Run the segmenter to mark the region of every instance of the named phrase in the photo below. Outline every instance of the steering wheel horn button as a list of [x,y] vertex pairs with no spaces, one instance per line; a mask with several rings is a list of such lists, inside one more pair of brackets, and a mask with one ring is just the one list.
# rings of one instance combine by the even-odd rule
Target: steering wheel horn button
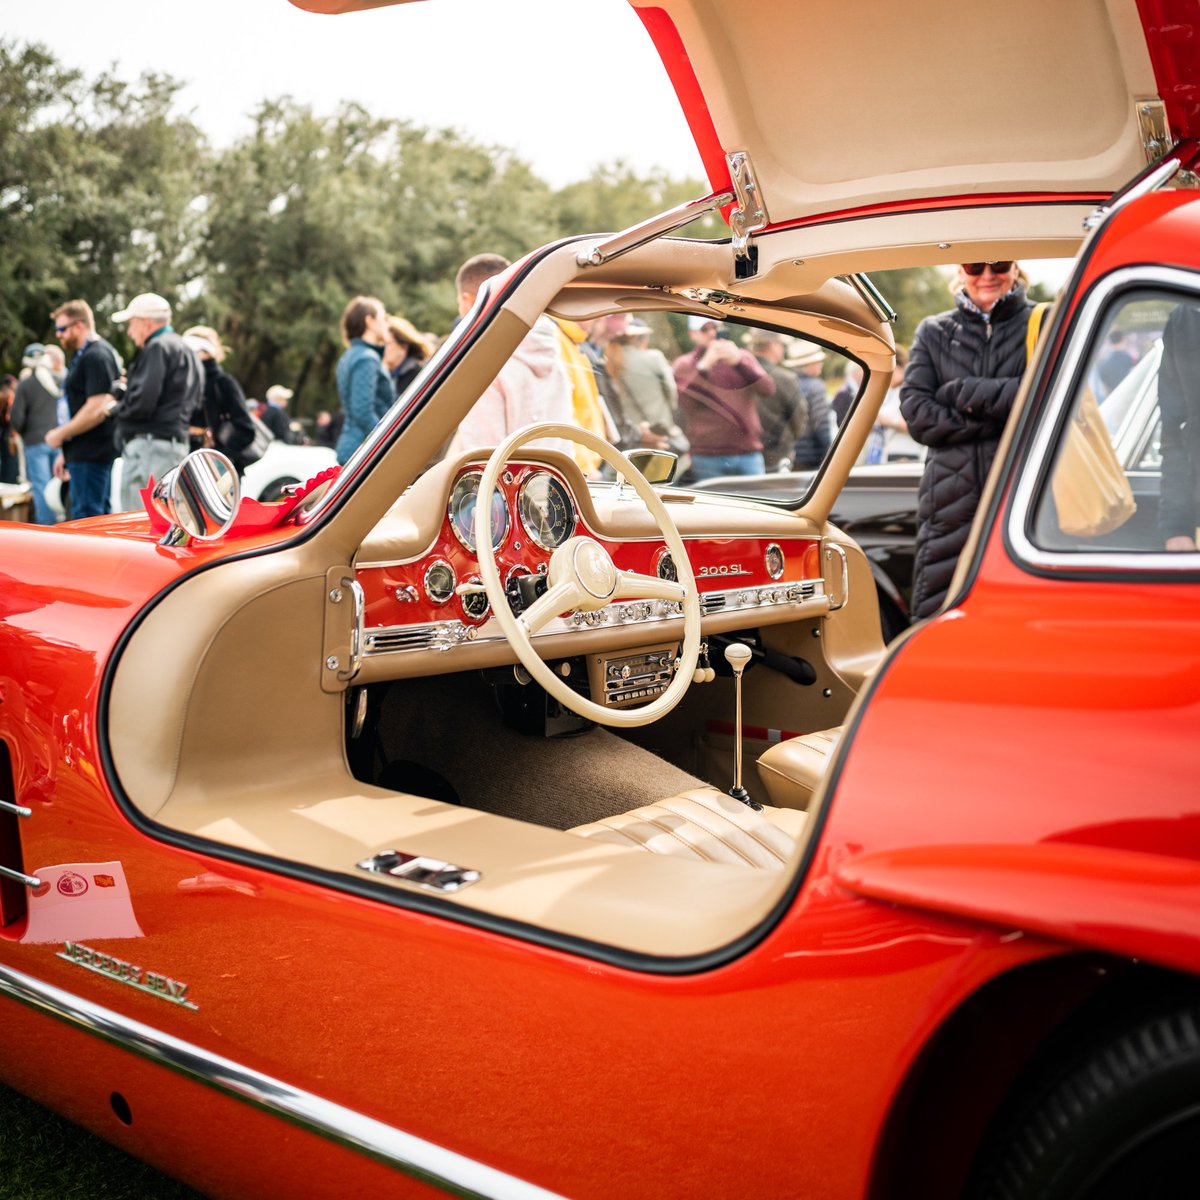
[[598,602],[596,607],[610,600],[615,594],[619,579],[619,573],[608,551],[593,539],[581,536],[569,539],[553,555],[551,561],[550,580],[552,585],[564,577],[572,580],[579,589],[581,603],[579,607],[592,608],[591,600]]

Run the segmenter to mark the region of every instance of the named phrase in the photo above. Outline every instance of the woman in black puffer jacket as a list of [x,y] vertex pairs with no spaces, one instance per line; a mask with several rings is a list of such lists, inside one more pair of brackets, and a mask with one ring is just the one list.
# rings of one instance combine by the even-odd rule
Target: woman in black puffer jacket
[[203,370],[203,387],[202,400],[190,418],[189,433],[194,449],[207,444],[227,455],[241,477],[246,466],[258,458],[250,449],[256,438],[256,429],[241,387],[237,380],[222,369],[221,364],[227,351],[211,327],[194,326],[184,334],[185,343],[198,354]]
[[912,438],[930,448],[918,495],[918,529],[911,610],[915,619],[930,616],[942,605],[971,526],[1002,433],[1026,365],[1026,330],[1033,303],[1027,300],[1017,262],[961,265],[955,287],[956,308],[924,320],[917,329],[900,395],[901,410]]

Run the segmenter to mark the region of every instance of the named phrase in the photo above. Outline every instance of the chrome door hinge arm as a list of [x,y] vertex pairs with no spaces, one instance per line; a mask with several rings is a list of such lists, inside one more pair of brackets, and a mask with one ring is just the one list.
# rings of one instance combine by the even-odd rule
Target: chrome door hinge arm
[[1083,230],[1089,233],[1100,226],[1112,213],[1134,200],[1153,192],[1168,182],[1182,167],[1183,143],[1177,143],[1161,161],[1148,167],[1109,199],[1105,204],[1097,206],[1083,221]]
[[612,236],[603,242],[579,251],[575,257],[579,267],[599,266],[638,247],[686,225],[708,213],[722,208],[734,200],[733,193],[726,191],[686,202]]

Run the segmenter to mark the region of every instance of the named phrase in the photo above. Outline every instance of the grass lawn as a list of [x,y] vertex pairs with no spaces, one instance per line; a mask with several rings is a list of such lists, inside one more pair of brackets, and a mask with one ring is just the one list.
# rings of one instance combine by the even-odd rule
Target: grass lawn
[[45,1109],[10,1089],[0,1088],[0,1200],[202,1200],[199,1194],[126,1154],[86,1130]]

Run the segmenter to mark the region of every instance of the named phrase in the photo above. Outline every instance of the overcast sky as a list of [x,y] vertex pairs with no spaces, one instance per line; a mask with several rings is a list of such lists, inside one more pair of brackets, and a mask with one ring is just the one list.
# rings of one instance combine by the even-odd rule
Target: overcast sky
[[284,0],[67,0],[44,4],[5,0],[0,37],[43,41],[64,62],[93,74],[115,62],[128,78],[152,67],[188,82],[182,104],[219,147],[250,130],[248,115],[259,102],[288,94],[327,114],[343,99],[360,101],[374,114],[436,128],[455,127],[480,142],[512,148],[554,187],[587,177],[594,165],[624,158],[639,170],[664,169],[673,175],[703,177],[699,159],[660,61],[638,18],[625,0],[431,0],[339,16],[305,13]]
[[[5,0],[0,37],[46,43],[61,61],[93,75],[115,63],[123,77],[134,78],[147,68],[162,71],[188,83],[180,102],[217,146],[225,146],[250,129],[249,114],[260,101],[289,94],[321,113],[331,113],[341,100],[358,100],[374,114],[434,128],[454,127],[478,142],[511,148],[554,187],[586,178],[594,166],[623,159],[641,173],[660,168],[674,176],[704,177],[699,158],[661,63],[639,19],[625,0],[430,0],[338,16],[308,14],[283,0],[62,0],[49,4]],[[1033,277],[1058,286],[1064,267],[1031,263]]]

